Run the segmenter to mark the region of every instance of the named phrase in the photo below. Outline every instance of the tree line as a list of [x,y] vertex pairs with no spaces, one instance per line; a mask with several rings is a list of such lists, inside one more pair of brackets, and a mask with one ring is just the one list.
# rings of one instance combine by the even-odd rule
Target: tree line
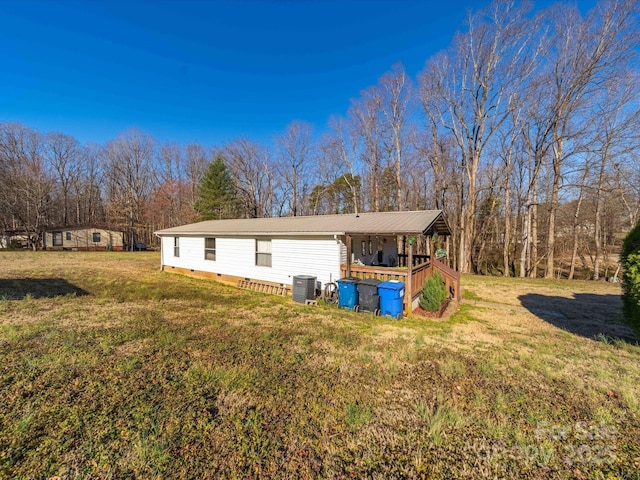
[[558,4],[534,13],[526,2],[499,1],[468,15],[464,30],[456,34],[448,48],[426,60],[424,69],[413,79],[399,63],[381,76],[377,84],[362,91],[344,114],[333,116],[324,134],[315,136],[311,125],[295,120],[268,144],[241,137],[222,145],[158,143],[147,133],[133,129],[102,145],[82,144],[63,133],[41,133],[20,124],[0,123],[0,227],[6,231],[23,230],[37,236],[44,228],[99,223],[123,230],[138,241],[154,242],[152,231],[207,218],[262,217],[418,209],[444,209],[452,230],[452,261],[459,270],[517,276],[574,277],[578,274],[596,279],[613,273],[608,269],[625,233],[637,222],[640,209],[640,105],[637,58],[640,35],[636,0],[601,1],[583,16],[574,4]]

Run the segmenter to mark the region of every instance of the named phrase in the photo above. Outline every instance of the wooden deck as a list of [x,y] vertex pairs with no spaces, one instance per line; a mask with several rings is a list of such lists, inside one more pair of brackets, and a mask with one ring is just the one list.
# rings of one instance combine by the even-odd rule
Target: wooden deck
[[[442,275],[444,279],[446,288],[449,293],[450,297],[459,301],[461,297],[460,284],[460,274],[445,264],[438,260],[426,261],[413,266],[410,271],[408,268],[369,266],[350,265],[351,274],[350,277],[357,279],[366,279],[373,278],[381,281],[396,280],[404,282],[406,286],[404,302],[404,309],[405,315],[413,311],[413,303],[419,296],[426,279],[431,276],[434,270],[438,270]],[[347,265],[341,265],[342,278],[346,277],[347,269]]]

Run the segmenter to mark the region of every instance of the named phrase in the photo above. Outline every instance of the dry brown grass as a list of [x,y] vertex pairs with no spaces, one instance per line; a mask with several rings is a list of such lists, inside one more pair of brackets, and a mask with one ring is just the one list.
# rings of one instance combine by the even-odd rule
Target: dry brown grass
[[[530,279],[508,279],[489,277],[465,276],[464,281],[466,292],[466,301],[472,304],[487,307],[494,311],[505,311],[504,317],[508,318],[515,313],[532,313],[534,317],[572,333],[591,338],[601,335],[613,338],[634,340],[635,336],[631,328],[623,322],[621,310],[622,306],[620,285],[603,282]],[[536,325],[526,323],[527,315],[522,320],[515,323],[528,329]]]
[[489,277],[473,275],[463,275],[463,285],[465,289],[469,290],[482,299],[488,301],[496,301],[502,304],[520,306],[521,302],[518,297],[529,291],[535,292],[542,295],[572,298],[578,293],[603,295],[608,294],[620,297],[621,289],[619,284],[609,283],[602,281],[597,282],[580,280],[571,281],[524,278]]
[[0,390],[0,478],[567,478],[633,478],[640,469],[640,350],[618,319],[617,286],[602,283],[526,281],[464,276],[468,300],[447,322],[412,318],[400,321],[352,313],[325,306],[305,307],[285,299],[158,271],[158,253],[113,254],[93,253],[18,252],[0,254]]

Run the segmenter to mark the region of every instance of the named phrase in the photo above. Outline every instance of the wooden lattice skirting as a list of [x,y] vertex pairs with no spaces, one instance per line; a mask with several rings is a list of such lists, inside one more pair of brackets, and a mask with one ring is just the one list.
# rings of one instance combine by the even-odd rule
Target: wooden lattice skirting
[[251,290],[264,293],[283,296],[287,295],[287,286],[279,286],[263,283],[252,281],[243,280],[239,280],[237,286],[240,288]]

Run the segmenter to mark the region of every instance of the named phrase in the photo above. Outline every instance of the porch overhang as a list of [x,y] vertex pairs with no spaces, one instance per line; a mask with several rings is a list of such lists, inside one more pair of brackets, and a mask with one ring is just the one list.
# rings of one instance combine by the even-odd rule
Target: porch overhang
[[451,236],[451,230],[442,212],[438,211],[436,215],[431,218],[425,219],[421,222],[408,222],[404,224],[386,225],[382,224],[373,228],[369,225],[364,228],[358,228],[357,223],[351,226],[352,228],[344,231],[343,234],[351,237],[361,235],[394,236],[408,236],[419,235],[430,236],[436,233],[440,236]]

